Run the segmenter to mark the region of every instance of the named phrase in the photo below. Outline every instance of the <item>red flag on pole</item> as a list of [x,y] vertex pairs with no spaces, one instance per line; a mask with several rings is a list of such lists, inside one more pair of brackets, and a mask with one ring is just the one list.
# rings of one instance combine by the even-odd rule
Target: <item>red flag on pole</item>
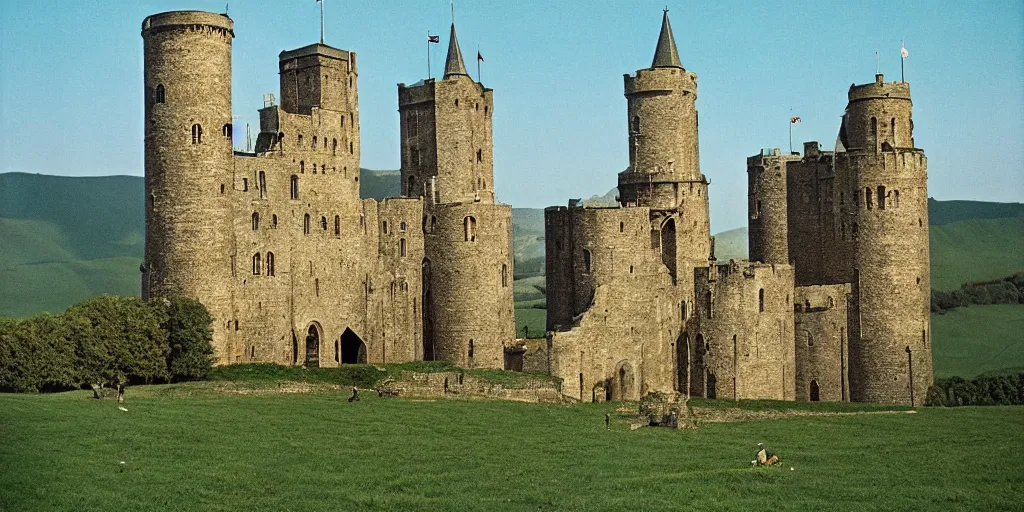
[[477,60],[482,62],[484,59],[479,51],[478,50]]
[[428,43],[439,43],[439,35],[428,35]]

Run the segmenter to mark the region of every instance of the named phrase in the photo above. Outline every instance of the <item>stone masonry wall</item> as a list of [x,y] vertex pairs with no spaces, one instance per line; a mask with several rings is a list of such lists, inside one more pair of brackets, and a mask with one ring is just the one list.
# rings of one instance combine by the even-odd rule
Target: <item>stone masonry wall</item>
[[[851,288],[849,284],[814,286],[799,286],[795,289],[796,377],[796,394],[798,400],[849,401],[849,345],[848,341],[849,299]],[[818,395],[813,396],[815,387]]]

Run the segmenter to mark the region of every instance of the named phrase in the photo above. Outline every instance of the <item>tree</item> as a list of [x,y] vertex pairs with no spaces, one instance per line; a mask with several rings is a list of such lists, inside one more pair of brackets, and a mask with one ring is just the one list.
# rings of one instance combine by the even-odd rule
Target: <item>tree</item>
[[76,351],[77,371],[82,382],[91,386],[98,396],[98,388],[108,384],[116,387],[118,391],[118,402],[122,400],[124,388],[131,380],[150,381],[167,377],[167,355],[169,351],[166,341],[166,334],[161,327],[163,316],[158,309],[150,307],[138,297],[99,296],[84,301],[69,308],[64,315],[86,319],[89,327],[77,336]]
[[164,319],[162,327],[166,333],[169,349],[167,364],[171,379],[175,381],[204,379],[208,374],[213,364],[212,331],[212,318],[205,306],[197,300],[184,297],[173,297],[152,301],[154,307],[161,309]]
[[82,326],[61,316],[43,314],[20,320],[6,319],[0,320],[0,388],[16,391],[26,391],[33,392],[45,389],[67,389],[75,386],[78,382],[74,362],[74,346],[75,328]]

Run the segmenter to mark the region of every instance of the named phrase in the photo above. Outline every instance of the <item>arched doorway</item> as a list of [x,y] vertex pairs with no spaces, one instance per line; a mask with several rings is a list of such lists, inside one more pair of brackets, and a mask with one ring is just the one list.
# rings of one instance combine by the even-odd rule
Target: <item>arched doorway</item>
[[810,401],[815,402],[820,400],[820,391],[819,386],[816,380],[812,380],[809,385],[809,397]]
[[312,324],[308,327],[306,339],[306,365],[312,367],[319,367],[319,362],[320,330],[316,324]]
[[676,261],[676,231],[675,220],[670,218],[662,225],[661,232],[661,244],[662,262],[668,269],[673,281],[675,281],[677,268]]
[[367,361],[366,346],[362,339],[350,329],[346,328],[340,339],[341,351],[341,364],[365,364]]
[[295,331],[293,329],[292,333],[292,364],[297,366],[298,362],[299,352],[298,343]]
[[429,259],[424,258],[421,267],[421,274],[422,290],[421,303],[422,325],[423,331],[422,338],[423,342],[422,353],[422,359],[426,361],[431,361],[435,360],[434,340],[432,320],[433,316],[433,307],[431,287],[431,263]]
[[715,374],[712,372],[708,372],[707,376],[706,393],[706,398],[711,399],[716,399],[717,395],[716,388],[717,383]]
[[623,361],[618,364],[611,384],[612,394],[612,398],[619,401],[633,399],[635,386],[634,379],[634,372],[631,364],[627,361]]

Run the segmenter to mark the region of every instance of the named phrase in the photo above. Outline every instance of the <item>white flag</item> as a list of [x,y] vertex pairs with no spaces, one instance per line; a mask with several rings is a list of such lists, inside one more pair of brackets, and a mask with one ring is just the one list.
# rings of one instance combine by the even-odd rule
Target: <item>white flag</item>
[[901,57],[904,58],[908,57],[909,54],[906,48],[905,49],[905,45],[901,44]]

